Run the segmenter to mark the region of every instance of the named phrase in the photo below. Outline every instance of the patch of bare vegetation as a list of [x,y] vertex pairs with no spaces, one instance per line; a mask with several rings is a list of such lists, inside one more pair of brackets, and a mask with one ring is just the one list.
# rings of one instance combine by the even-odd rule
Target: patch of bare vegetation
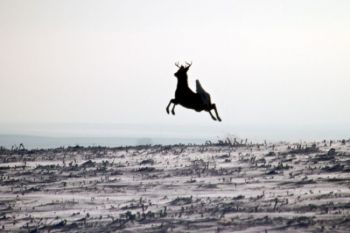
[[350,140],[328,141],[309,143],[263,143],[257,144],[231,137],[217,142],[208,142],[204,145],[174,145],[170,146],[152,145],[110,148],[102,147],[85,147],[77,146],[65,148],[27,150],[24,145],[16,146],[10,149],[0,147],[0,232],[199,232],[338,232],[347,232],[350,227]]

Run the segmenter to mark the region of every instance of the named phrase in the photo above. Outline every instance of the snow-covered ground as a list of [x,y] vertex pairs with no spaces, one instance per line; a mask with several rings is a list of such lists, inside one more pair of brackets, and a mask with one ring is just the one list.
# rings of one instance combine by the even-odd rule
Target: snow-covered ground
[[200,145],[145,146],[112,148],[98,147],[88,148],[78,147],[38,150],[0,150],[0,232],[7,232],[251,232],[349,232],[350,226],[350,141],[306,143],[247,144],[235,145],[225,143]]

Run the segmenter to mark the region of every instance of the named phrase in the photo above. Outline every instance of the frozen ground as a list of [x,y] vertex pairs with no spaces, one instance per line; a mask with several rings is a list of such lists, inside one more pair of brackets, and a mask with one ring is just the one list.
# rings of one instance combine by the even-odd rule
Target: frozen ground
[[0,232],[7,232],[251,232],[350,232],[350,141],[343,141],[294,144],[290,143],[266,144],[235,144],[224,143],[199,146],[182,145],[166,146],[150,146],[111,148],[96,147],[92,148],[72,147],[63,149],[35,150],[0,150]]

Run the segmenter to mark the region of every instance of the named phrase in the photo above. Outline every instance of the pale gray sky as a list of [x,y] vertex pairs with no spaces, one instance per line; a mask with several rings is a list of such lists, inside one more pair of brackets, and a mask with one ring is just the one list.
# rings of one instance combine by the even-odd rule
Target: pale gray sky
[[[208,125],[224,129],[235,125],[244,126],[293,128],[297,126],[310,125],[320,128],[334,125],[347,127],[350,122],[350,65],[350,0],[304,1],[293,0],[287,1],[206,1],[170,0],[146,1],[141,0],[95,1],[85,0],[35,1],[0,0],[0,123],[49,123],[53,122],[96,123],[166,124],[171,125],[187,124]],[[175,61],[194,61],[189,73],[189,83],[194,89],[195,79],[199,79],[216,104],[224,122],[220,123],[212,121],[208,113],[199,113],[177,106],[175,117],[166,114],[165,107],[174,95],[177,79],[172,75],[176,70]]]

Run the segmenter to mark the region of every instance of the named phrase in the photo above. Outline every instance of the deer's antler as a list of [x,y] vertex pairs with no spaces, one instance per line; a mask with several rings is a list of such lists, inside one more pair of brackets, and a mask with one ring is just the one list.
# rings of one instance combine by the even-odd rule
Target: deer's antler
[[187,66],[186,68],[190,68],[192,64],[192,61],[191,63],[185,62]]
[[179,62],[176,62],[175,64],[179,69],[180,67]]

